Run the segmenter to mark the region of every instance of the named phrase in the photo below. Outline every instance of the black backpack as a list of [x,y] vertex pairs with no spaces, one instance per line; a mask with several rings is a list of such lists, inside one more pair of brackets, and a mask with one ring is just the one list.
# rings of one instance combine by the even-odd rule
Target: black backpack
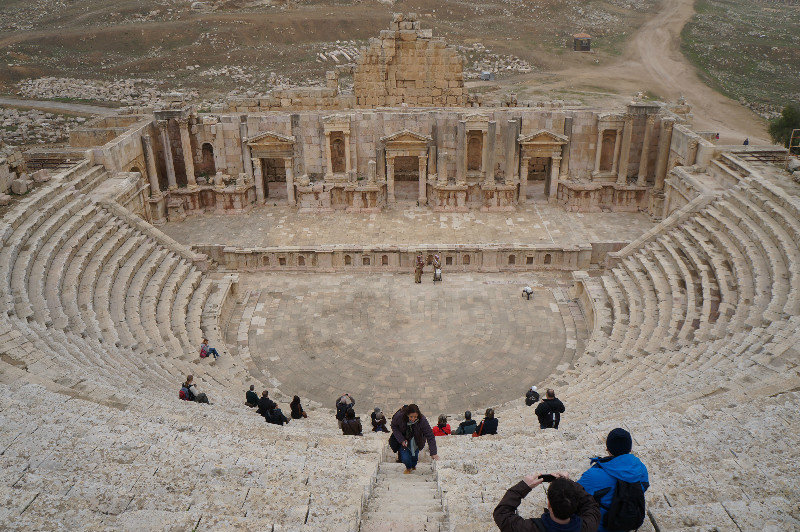
[[644,491],[641,482],[630,483],[617,479],[616,485],[610,506],[606,507],[600,504],[600,500],[606,495],[611,488],[606,488],[595,492],[593,496],[600,506],[607,511],[602,522],[604,528],[609,531],[628,531],[635,530],[642,526],[646,515]]

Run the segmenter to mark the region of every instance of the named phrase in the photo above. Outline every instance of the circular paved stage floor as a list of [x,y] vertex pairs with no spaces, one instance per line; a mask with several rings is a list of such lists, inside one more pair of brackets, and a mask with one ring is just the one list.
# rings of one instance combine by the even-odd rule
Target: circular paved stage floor
[[[417,402],[431,419],[443,412],[454,414],[469,408],[476,411],[521,397],[531,384],[547,386],[547,377],[559,366],[568,365],[583,348],[586,331],[578,306],[568,300],[569,276],[560,273],[490,274],[445,274],[444,282],[434,285],[426,272],[423,284],[415,284],[411,274],[241,274],[240,295],[244,300],[232,316],[227,336],[237,350],[249,350],[256,373],[261,373],[286,396],[297,394],[331,407],[336,397],[347,390],[355,397],[360,415],[379,405],[389,414],[404,403]],[[521,289],[527,283],[536,290],[530,302],[521,297]]]

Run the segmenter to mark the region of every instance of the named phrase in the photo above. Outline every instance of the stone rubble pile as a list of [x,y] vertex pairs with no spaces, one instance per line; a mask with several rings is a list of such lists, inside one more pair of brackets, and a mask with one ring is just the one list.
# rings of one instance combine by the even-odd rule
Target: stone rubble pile
[[17,95],[32,99],[70,99],[112,102],[124,105],[159,105],[169,101],[168,95],[178,92],[186,99],[194,99],[198,98],[198,93],[191,89],[172,90],[168,91],[157,88],[161,85],[157,80],[138,78],[109,81],[88,80],[69,78],[43,77],[45,78],[28,79],[17,84]]
[[483,72],[490,72],[494,74],[521,73],[528,73],[533,71],[532,64],[513,55],[503,54],[498,54],[487,48],[482,43],[475,43],[469,46],[458,46],[457,49],[461,55],[465,57],[465,66],[464,75],[466,79],[478,79]]
[[67,140],[70,130],[83,124],[88,120],[84,117],[65,116],[37,110],[28,110],[0,107],[0,155],[4,155],[19,148],[16,147],[23,145],[60,143]]

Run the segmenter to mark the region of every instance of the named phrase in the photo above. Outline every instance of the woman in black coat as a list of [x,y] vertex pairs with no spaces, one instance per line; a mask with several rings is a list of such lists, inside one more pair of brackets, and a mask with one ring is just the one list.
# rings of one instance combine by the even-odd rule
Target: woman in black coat
[[497,435],[498,424],[498,420],[495,416],[494,410],[490,408],[486,410],[484,419],[479,425],[477,431],[472,435],[477,436],[481,436],[489,434]]
[[300,400],[299,396],[295,395],[290,405],[290,414],[292,419],[307,418],[307,415],[303,409]]

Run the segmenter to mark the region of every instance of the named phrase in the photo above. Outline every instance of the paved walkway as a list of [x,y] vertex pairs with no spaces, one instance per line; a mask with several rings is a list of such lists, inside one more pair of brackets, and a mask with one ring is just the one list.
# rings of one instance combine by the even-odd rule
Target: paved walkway
[[7,106],[40,109],[45,111],[107,116],[116,114],[118,110],[113,108],[93,105],[58,101],[34,100],[0,97],[0,106]]
[[414,207],[393,209],[373,214],[361,214],[338,211],[330,213],[302,214],[287,206],[260,206],[243,215],[201,215],[188,218],[182,222],[169,222],[161,230],[180,242],[188,244],[220,244],[242,247],[341,245],[390,245],[515,244],[545,244],[561,246],[607,241],[631,241],[654,225],[648,216],[640,213],[568,213],[561,207],[544,203],[527,205],[512,213],[469,212],[465,213],[438,213]]
[[[440,413],[458,413],[468,408],[476,411],[521,397],[531,384],[546,386],[551,372],[568,367],[576,353],[582,352],[586,331],[578,306],[567,298],[567,288],[572,284],[565,275],[538,272],[525,274],[445,274],[444,282],[434,285],[426,274],[423,284],[414,284],[412,275],[367,275],[241,274],[240,290],[247,301],[236,310],[228,328],[227,338],[234,351],[248,349],[256,367],[284,394],[310,398],[332,408],[335,397],[346,391],[354,394],[360,415],[379,405],[389,414],[404,403],[417,402],[432,420]],[[529,283],[536,291],[530,302],[521,297],[522,287]]]

